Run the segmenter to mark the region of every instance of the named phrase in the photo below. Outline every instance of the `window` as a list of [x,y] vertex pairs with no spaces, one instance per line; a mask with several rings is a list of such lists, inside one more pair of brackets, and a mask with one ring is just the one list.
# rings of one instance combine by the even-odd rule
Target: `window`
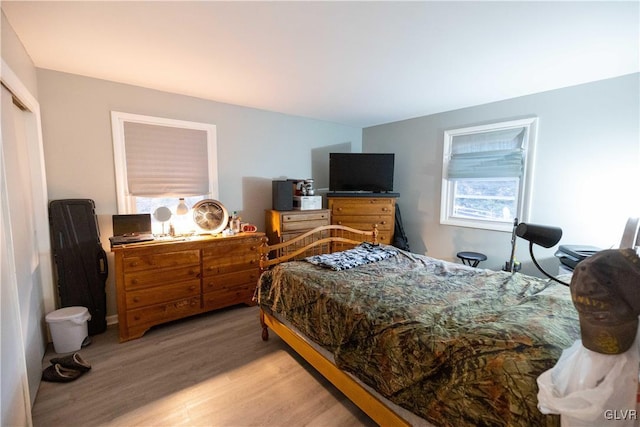
[[112,125],[118,208],[118,213],[153,213],[159,206],[166,206],[173,210],[174,214],[180,198],[184,198],[189,207],[199,200],[206,198],[218,198],[216,130],[215,125],[131,114],[112,111]]
[[525,119],[446,131],[444,133],[443,175],[442,184],[441,223],[445,224],[504,231],[512,231],[515,217],[519,222],[527,220],[528,214],[531,177],[526,176],[531,172],[537,122],[536,118]]

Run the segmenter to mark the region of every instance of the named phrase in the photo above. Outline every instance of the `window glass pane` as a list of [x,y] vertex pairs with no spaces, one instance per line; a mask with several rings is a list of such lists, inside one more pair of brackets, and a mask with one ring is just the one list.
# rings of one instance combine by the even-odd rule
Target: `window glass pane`
[[454,184],[452,217],[511,222],[517,215],[519,184],[519,178],[509,179],[476,179],[456,180]]
[[537,118],[532,117],[522,119],[448,130],[444,132],[441,206],[440,211],[440,220],[441,224],[512,232],[514,219],[527,221],[530,206],[528,195],[531,191],[532,159],[528,154],[534,145],[536,140]]

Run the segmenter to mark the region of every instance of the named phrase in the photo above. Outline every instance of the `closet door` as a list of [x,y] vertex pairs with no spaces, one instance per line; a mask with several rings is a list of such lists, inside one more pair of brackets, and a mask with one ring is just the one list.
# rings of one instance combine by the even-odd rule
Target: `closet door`
[[[2,246],[12,257],[5,258],[3,251],[2,276],[2,400],[4,405],[8,398],[16,399],[7,402],[23,401],[28,408],[35,397],[40,381],[46,334],[43,325],[44,314],[43,299],[43,273],[38,242],[39,233],[36,227],[34,196],[34,185],[40,185],[41,180],[33,179],[42,171],[32,169],[39,163],[33,159],[33,128],[35,121],[32,113],[14,103],[13,95],[3,85],[1,98],[2,106],[1,118],[3,174],[2,215]],[[12,391],[5,388],[5,381],[21,386]],[[17,414],[18,407],[12,407],[12,413]],[[5,282],[6,269],[9,281]],[[5,329],[10,329],[7,335]]]

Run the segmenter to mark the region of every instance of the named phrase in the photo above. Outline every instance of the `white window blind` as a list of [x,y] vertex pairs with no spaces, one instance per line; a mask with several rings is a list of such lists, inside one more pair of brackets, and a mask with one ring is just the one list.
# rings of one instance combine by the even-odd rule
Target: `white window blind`
[[447,175],[448,179],[522,177],[524,169],[524,151],[523,144],[526,128],[510,129],[464,135],[457,135],[452,137],[451,146],[451,155],[448,166]]
[[128,193],[133,196],[146,197],[183,197],[201,195],[209,193],[209,176],[207,132],[203,130],[154,125],[132,122],[124,122],[125,151],[126,159],[126,170]]

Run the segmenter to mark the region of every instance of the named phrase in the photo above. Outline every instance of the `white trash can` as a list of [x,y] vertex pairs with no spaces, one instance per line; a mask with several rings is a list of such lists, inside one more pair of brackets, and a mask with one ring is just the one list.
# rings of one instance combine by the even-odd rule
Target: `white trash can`
[[54,347],[55,353],[69,353],[75,351],[80,350],[84,341],[88,336],[88,328],[87,321],[92,318],[86,307],[73,306],[56,310],[46,315],[46,322],[48,323]]

